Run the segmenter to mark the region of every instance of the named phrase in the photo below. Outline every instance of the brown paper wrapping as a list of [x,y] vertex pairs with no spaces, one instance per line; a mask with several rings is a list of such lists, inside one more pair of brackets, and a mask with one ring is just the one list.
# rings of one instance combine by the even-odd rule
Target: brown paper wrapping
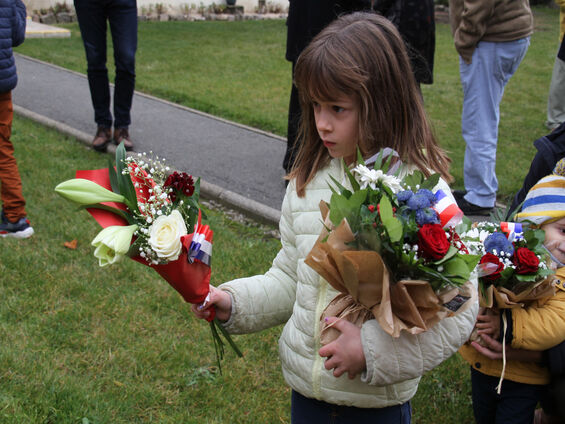
[[[375,318],[386,333],[398,338],[402,330],[415,335],[426,331],[442,319],[459,313],[467,309],[476,299],[476,290],[469,281],[461,287],[450,288],[439,293],[435,293],[427,281],[405,280],[392,284],[387,266],[377,252],[352,250],[347,244],[355,239],[346,219],[330,232],[324,229],[305,261],[334,288],[340,292],[324,310],[320,319],[322,324],[321,339],[323,346],[338,337],[339,332],[325,324],[324,318],[334,316],[351,322],[360,327],[368,320]],[[320,207],[326,228],[331,228],[331,224],[327,218],[329,212],[325,202],[321,202]]]
[[[493,310],[516,308],[526,307],[535,303],[540,307],[550,298],[555,295],[555,275],[551,275],[537,283],[532,287],[528,287],[516,293],[503,287],[497,287],[490,285],[486,290],[479,293],[479,304],[483,311],[486,309],[495,309]],[[476,327],[471,334],[468,343],[475,341],[484,346],[487,346],[478,334],[478,331]]]

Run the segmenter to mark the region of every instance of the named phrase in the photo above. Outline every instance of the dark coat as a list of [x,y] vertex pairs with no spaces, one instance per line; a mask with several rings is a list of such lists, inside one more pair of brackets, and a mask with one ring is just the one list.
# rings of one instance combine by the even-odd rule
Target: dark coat
[[407,46],[415,78],[419,83],[432,84],[433,80],[433,72],[435,45],[435,11],[434,0],[374,0],[374,10],[381,14],[391,21],[399,31]]
[[552,173],[555,166],[558,161],[565,157],[565,122],[549,134],[534,141],[534,145],[538,151],[531,163],[529,171],[524,180],[522,187],[516,195],[509,209],[507,218],[521,205],[530,189],[534,185],[542,178]]
[[26,14],[26,10],[25,6],[21,0],[0,0],[0,93],[10,92],[17,85],[17,77],[14,57],[13,56],[12,47],[21,44],[25,38]]
[[371,4],[371,0],[289,0],[289,9],[287,21],[287,40],[286,59],[291,62],[295,63],[302,51],[315,36],[326,26],[342,14],[360,10],[370,10]]

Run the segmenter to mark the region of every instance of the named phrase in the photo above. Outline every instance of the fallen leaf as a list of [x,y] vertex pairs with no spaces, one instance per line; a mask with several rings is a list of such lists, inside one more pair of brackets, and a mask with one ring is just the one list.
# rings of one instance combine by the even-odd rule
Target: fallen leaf
[[64,242],[64,246],[67,248],[75,250],[77,247],[77,240],[75,239],[73,240],[68,242]]

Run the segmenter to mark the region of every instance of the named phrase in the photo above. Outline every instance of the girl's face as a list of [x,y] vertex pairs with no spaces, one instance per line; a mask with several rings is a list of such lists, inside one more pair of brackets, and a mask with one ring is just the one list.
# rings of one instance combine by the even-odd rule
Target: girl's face
[[545,232],[545,240],[544,245],[552,254],[556,259],[565,264],[565,218],[560,219],[560,220],[550,223],[542,225],[541,227]]
[[313,105],[314,116],[318,133],[324,145],[332,158],[343,158],[347,164],[353,163],[356,157],[358,138],[359,106],[357,100],[350,96],[341,96],[333,101],[318,101],[314,100]]

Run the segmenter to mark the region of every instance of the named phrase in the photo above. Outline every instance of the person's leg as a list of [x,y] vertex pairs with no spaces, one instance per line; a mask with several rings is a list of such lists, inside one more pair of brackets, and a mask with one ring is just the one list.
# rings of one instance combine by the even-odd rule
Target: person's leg
[[135,86],[135,57],[137,46],[137,34],[138,28],[136,0],[112,0],[109,9],[109,19],[114,51],[114,57],[116,68],[116,74],[114,96],[114,115],[115,119],[114,126],[116,129],[121,128],[127,129],[131,122],[131,117],[130,113],[131,109]]
[[493,424],[495,421],[498,399],[496,393],[495,388],[498,383],[498,379],[481,373],[472,368],[471,369],[472,399],[472,404],[474,417],[477,424]]
[[553,130],[562,123],[565,122],[565,61],[561,60],[560,58],[556,57],[553,69],[549,92],[547,108],[547,120],[545,124],[549,130]]
[[[297,151],[299,146],[297,142],[298,129],[301,116],[301,112],[297,88],[293,83],[292,85],[289,106],[288,118],[287,137],[287,145],[283,163],[283,167],[288,174],[291,170],[295,160]],[[294,62],[292,66],[294,76]]]
[[107,28],[105,6],[98,1],[90,0],[75,0],[74,3],[85,50],[87,62],[87,72],[92,102],[94,110],[95,120],[99,127],[107,128],[111,128],[112,124],[112,116],[110,110],[110,92],[107,68],[106,65],[107,56],[106,49],[106,36]]
[[14,156],[14,147],[10,140],[13,116],[13,109],[11,97],[11,92],[0,93],[0,181],[1,187],[0,194],[4,216],[11,222],[16,222],[21,218],[26,216],[25,205],[25,201],[22,190],[22,184],[16,160]]
[[529,424],[533,423],[536,406],[541,399],[545,391],[545,385],[534,385],[503,380],[497,411],[496,418],[496,424]]
[[529,37],[521,40],[505,43],[498,43],[480,42],[474,52],[471,65],[460,61],[460,71],[464,94],[462,121],[462,131],[466,144],[464,164],[464,183],[467,192],[464,197],[467,202],[483,208],[491,208],[495,205],[498,186],[495,169],[499,118],[499,107],[506,84],[515,71],[526,53],[529,43]]

